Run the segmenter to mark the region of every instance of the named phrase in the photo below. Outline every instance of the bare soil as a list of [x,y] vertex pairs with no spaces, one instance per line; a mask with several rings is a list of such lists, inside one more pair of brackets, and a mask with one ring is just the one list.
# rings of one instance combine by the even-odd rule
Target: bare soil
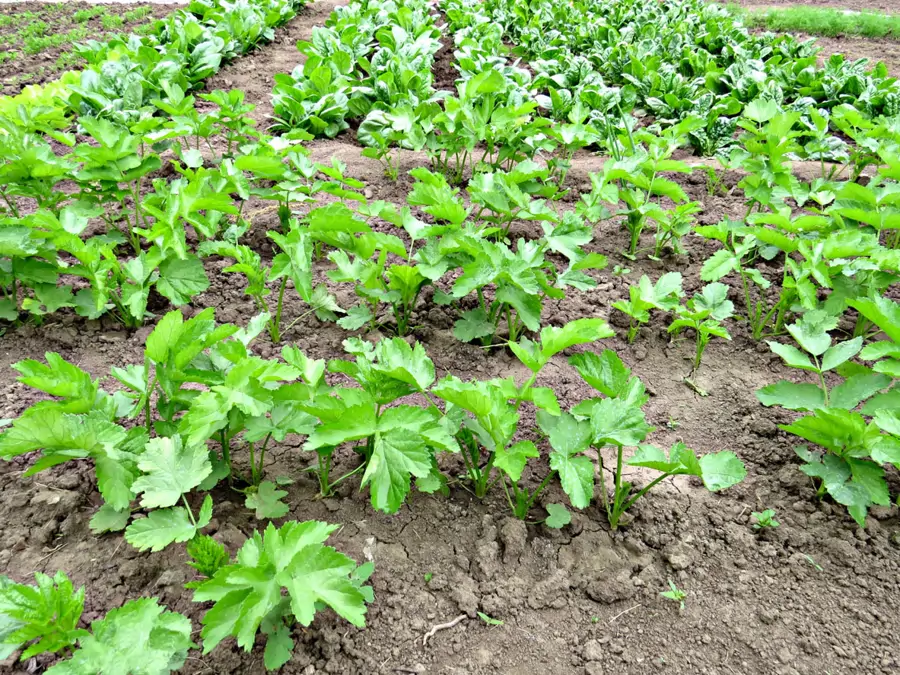
[[[281,671],[287,675],[401,673],[512,675],[628,674],[895,675],[900,669],[900,525],[896,508],[874,510],[865,530],[857,527],[841,508],[815,500],[812,484],[798,469],[790,438],[778,428],[791,414],[762,408],[753,392],[763,385],[794,376],[766,346],[749,338],[742,323],[731,323],[733,341],[712,341],[695,381],[710,394],[704,398],[681,382],[690,369],[691,341],[670,342],[660,316],[630,346],[623,341],[623,322],[610,308],[644,272],[654,278],[669,270],[682,271],[688,294],[700,288],[699,268],[714,247],[700,238],[690,238],[686,256],[630,262],[618,254],[626,245],[624,230],[615,220],[598,225],[593,249],[610,256],[610,269],[597,273],[598,288],[550,304],[545,315],[555,325],[583,316],[605,316],[620,332],[594,348],[613,348],[645,383],[652,395],[646,416],[657,429],[650,441],[665,447],[678,439],[701,452],[732,449],[748,464],[748,479],[720,495],[711,495],[690,480],[668,481],[637,505],[631,525],[611,533],[596,504],[574,516],[572,524],[559,532],[509,519],[504,497],[495,491],[483,504],[458,488],[447,498],[415,494],[396,516],[374,512],[354,484],[344,483],[335,498],[316,500],[316,484],[301,471],[313,461],[298,438],[289,438],[268,456],[268,476],[290,475],[290,519],[320,519],[343,524],[331,543],[359,560],[374,559],[376,600],[369,610],[367,630],[354,629],[328,612],[320,614],[310,629],[295,629],[296,656]],[[25,581],[35,571],[65,570],[76,583],[87,585],[87,621],[132,598],[151,595],[198,623],[206,607],[192,603],[182,584],[192,578],[181,545],[157,554],[135,552],[117,535],[93,536],[86,525],[100,501],[89,465],[64,465],[27,479],[20,476],[28,463],[20,459],[0,468],[0,572]],[[36,399],[33,392],[15,380],[10,364],[53,350],[100,378],[112,367],[140,361],[149,326],[134,332],[65,315],[42,326],[23,326],[0,337],[0,417],[15,417]],[[439,376],[451,372],[463,378],[524,377],[523,368],[507,351],[486,352],[451,337],[452,318],[425,293],[415,315],[416,335],[435,363]],[[292,45],[325,19],[333,4],[314,3],[279,32],[277,42],[225,68],[208,87],[242,87],[264,120],[274,72],[289,72],[300,57]],[[366,181],[369,197],[403,204],[411,182],[405,171],[422,163],[422,157],[405,152],[401,177],[396,184],[384,179],[377,162],[361,157],[351,134],[309,144],[316,159],[341,158],[352,176]],[[237,278],[221,274],[222,261],[208,260],[211,289],[197,298],[190,312],[213,305],[220,321],[244,322],[255,313]],[[242,496],[223,488],[215,492],[213,532],[233,553],[254,529],[265,527],[242,504]],[[252,675],[264,673],[261,648],[246,655],[228,640],[208,656],[191,655],[184,673]],[[340,357],[344,330],[309,320],[284,337],[316,358]],[[743,203],[731,194],[707,195],[704,175],[677,178],[703,207],[702,224],[743,213]],[[545,370],[538,385],[554,387],[565,408],[592,394],[560,354]],[[573,193],[590,188],[588,174],[602,162],[584,152],[570,176]],[[782,526],[760,535],[752,531],[749,513],[773,507]],[[688,592],[685,611],[659,596],[670,578]],[[461,615],[467,618],[422,645],[427,629]],[[267,256],[260,234],[278,223],[260,215],[252,237]],[[280,348],[263,335],[255,346],[259,354],[274,357]],[[539,237],[533,224],[518,223],[512,237]],[[49,660],[9,668],[12,673],[39,672]],[[293,297],[284,311],[288,322],[304,310]],[[505,623],[490,627],[476,617],[478,610]],[[441,458],[448,473],[462,468],[456,457]],[[339,458],[345,471],[353,467],[352,451]],[[555,486],[541,502],[564,500]],[[540,481],[546,468],[538,465],[529,480]],[[611,273],[615,264],[631,270],[623,276]],[[737,176],[726,176],[726,191],[734,186]]]
[[[867,58],[871,67],[881,61],[885,64],[889,73],[895,77],[900,77],[900,42],[889,39],[881,39],[846,36],[832,38],[819,36],[813,36],[803,33],[794,33],[801,39],[815,38],[822,49],[820,56],[820,63],[825,61],[831,54],[843,54],[850,59]],[[855,11],[866,11],[892,13],[900,13],[900,4],[892,0],[806,0],[802,3],[791,0],[767,0],[763,3],[756,0],[737,0],[737,4],[753,11],[764,11],[768,9],[781,9],[794,6],[808,6]]]
[[[114,3],[106,5],[75,1],[55,4],[32,2],[0,4],[0,95],[13,95],[19,93],[25,86],[42,83],[57,78],[66,70],[74,70],[83,66],[84,61],[73,53],[73,42],[85,42],[90,39],[104,42],[117,33],[126,35],[137,28],[167,15],[181,5],[174,4],[128,4]],[[36,23],[43,22],[47,24],[47,31],[41,31],[41,36],[63,35],[75,30],[80,37],[47,47],[36,53],[29,53],[23,40],[17,33]],[[75,21],[73,14],[81,10],[97,8],[102,6],[107,8],[107,15],[121,15],[124,21],[121,27],[111,30],[104,27],[100,15],[81,22]],[[146,7],[148,14],[140,19],[130,21],[126,14]],[[64,55],[69,55],[64,63],[59,60]]]

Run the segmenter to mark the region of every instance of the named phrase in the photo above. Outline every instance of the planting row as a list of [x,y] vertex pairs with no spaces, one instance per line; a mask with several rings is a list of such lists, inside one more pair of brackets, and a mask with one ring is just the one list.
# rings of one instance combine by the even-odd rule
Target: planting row
[[45,85],[28,87],[18,96],[0,98],[0,114],[26,129],[48,131],[67,127],[71,122],[71,115],[104,117],[125,125],[137,124],[154,112],[151,102],[168,94],[171,89],[191,90],[218,71],[222,64],[273,38],[275,28],[295,16],[297,8],[304,4],[303,0],[255,0],[251,2],[231,3],[218,0],[192,0],[187,8],[178,10],[155,22],[150,29],[124,37],[115,36],[108,42],[89,40],[77,47],[75,52],[89,64],[82,72],[68,71],[60,79]]

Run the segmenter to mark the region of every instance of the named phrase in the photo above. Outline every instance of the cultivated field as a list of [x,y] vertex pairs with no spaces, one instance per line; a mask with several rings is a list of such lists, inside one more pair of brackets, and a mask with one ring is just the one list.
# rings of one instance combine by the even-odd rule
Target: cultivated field
[[[183,7],[154,5],[109,34],[93,28],[83,61],[12,84],[0,59],[6,97],[0,98],[0,286],[2,411],[0,495],[0,653],[9,672],[94,675],[301,673],[570,674],[892,674],[900,670],[900,521],[900,308],[896,282],[900,258],[900,57],[891,38],[793,36],[744,27],[737,10],[701,2],[457,0],[248,1],[244,6],[206,0]],[[63,30],[136,10],[124,5],[79,24],[67,10],[20,3],[2,17],[31,12]],[[886,3],[811,3],[885,11]]]

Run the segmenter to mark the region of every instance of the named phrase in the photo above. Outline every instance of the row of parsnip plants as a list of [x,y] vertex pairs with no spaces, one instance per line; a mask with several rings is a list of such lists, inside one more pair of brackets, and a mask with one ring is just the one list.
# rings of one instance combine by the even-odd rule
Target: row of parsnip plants
[[[796,132],[791,131],[800,113],[782,113],[775,104],[759,100],[746,108],[740,121],[742,149],[729,167],[746,170],[732,193],[743,197],[747,209],[742,220],[726,219],[714,225],[697,225],[692,216],[702,210],[668,174],[697,171],[684,162],[670,159],[673,152],[685,144],[684,125],[674,126],[658,136],[644,131],[634,134],[635,152],[606,163],[600,173],[591,174],[592,190],[581,198],[578,211],[595,219],[618,216],[632,243],[623,254],[630,258],[647,251],[652,259],[684,253],[683,239],[693,233],[722,246],[702,265],[700,278],[710,286],[684,306],[679,302],[682,297],[680,273],[672,272],[653,282],[646,276],[630,287],[629,298],[612,305],[630,317],[629,341],[633,341],[640,326],[649,322],[653,310],[673,312],[672,332],[693,327],[698,339],[695,369],[709,336],[729,337],[721,324],[735,309],[720,281],[733,280],[741,316],[755,340],[785,334],[788,322],[810,310],[823,309],[830,317],[842,317],[854,300],[880,297],[897,281],[899,240],[893,220],[898,212],[889,197],[896,189],[898,173],[896,152],[900,147],[900,137],[884,118],[868,142],[866,151],[859,150],[845,166],[852,176],[841,181],[835,172],[804,181],[793,174],[790,159],[799,149]],[[854,316],[853,336],[866,336],[874,326],[864,315]],[[857,179],[864,169],[882,164],[864,186]],[[722,176],[710,169],[710,195],[717,193]],[[654,229],[653,245],[641,248],[642,234]],[[872,124],[860,124],[856,137],[876,127]]]
[[[634,245],[645,228],[656,226],[656,241],[669,232],[673,252],[680,250],[679,239],[692,233],[719,243],[721,247],[701,266],[700,279],[709,284],[685,303],[680,272],[670,272],[653,281],[645,275],[629,288],[629,299],[615,302],[613,308],[630,316],[629,341],[633,341],[640,326],[650,322],[652,312],[671,313],[670,334],[692,329],[697,341],[692,371],[696,369],[711,337],[731,338],[726,322],[743,321],[753,339],[787,336],[798,346],[769,340],[770,347],[789,367],[814,373],[817,384],[782,381],[757,392],[762,403],[810,413],[782,429],[818,447],[798,446],[802,471],[813,479],[819,497],[829,496],[846,507],[853,518],[863,526],[869,508],[893,503],[885,473],[888,466],[900,467],[897,417],[900,352],[897,347],[898,305],[887,297],[896,286],[900,265],[897,208],[891,195],[897,191],[899,138],[895,121],[884,117],[869,122],[847,106],[836,111],[858,142],[842,167],[822,165],[821,175],[807,182],[794,176],[789,159],[799,154],[801,133],[795,130],[800,113],[782,111],[777,104],[759,99],[746,107],[738,123],[743,149],[732,153],[728,166],[746,170],[733,192],[744,197],[746,210],[742,220],[727,219],[715,225],[697,225],[687,218],[678,232],[665,226],[682,210],[697,211],[678,185],[659,175],[652,135],[641,132],[632,137],[645,149],[607,163],[600,173],[592,175],[593,192],[582,197],[581,209],[607,207],[624,200],[626,207],[618,211]],[[664,159],[665,171],[690,172],[690,166]],[[712,175],[709,191],[717,192],[720,176]],[[674,139],[678,125],[661,134]],[[860,179],[866,169],[873,176]]]
[[107,42],[89,41],[76,47],[75,52],[88,63],[82,72],[68,71],[59,80],[45,85],[28,87],[20,95],[0,98],[0,116],[27,129],[65,129],[71,124],[71,116],[95,116],[110,119],[123,124],[133,124],[154,113],[152,101],[166,96],[172,87],[187,91],[198,88],[225,63],[274,38],[274,29],[292,19],[305,0],[250,0],[236,4],[219,0],[194,0],[185,8],[176,10],[154,23],[149,31],[122,37],[114,36]]
[[[324,318],[336,318],[329,308],[339,309],[323,287],[311,287],[311,254],[302,237],[286,230],[293,209],[322,192],[351,199],[362,184],[344,177],[341,164],[326,166],[313,164],[298,140],[273,139],[255,130],[241,91],[216,91],[201,96],[214,106],[209,112],[198,113],[193,96],[185,96],[181,89],[167,85],[167,97],[152,104],[167,116],[150,115],[128,128],[104,119],[84,117],[78,123],[86,138],[78,143],[74,134],[52,131],[55,140],[70,151],[58,154],[45,137],[0,119],[0,216],[0,229],[5,243],[0,261],[0,317],[12,321],[29,318],[35,321],[66,307],[91,320],[108,313],[127,327],[138,327],[154,316],[149,308],[157,296],[181,306],[208,288],[209,282],[197,251],[205,252],[211,242],[236,242],[248,231],[256,214],[245,208],[251,198],[272,204],[283,226],[271,236],[278,250],[270,281],[280,281],[282,292],[291,278],[302,298]],[[177,173],[174,179],[159,177],[166,164]],[[261,291],[253,297],[261,304]]]
[[[59,156],[44,137],[8,124],[0,141],[6,153],[0,164],[3,230],[6,235],[0,307],[7,321],[29,316],[36,320],[67,307],[92,320],[108,312],[128,327],[137,327],[152,317],[151,300],[157,294],[180,306],[209,287],[200,256],[220,256],[235,262],[224,270],[247,278],[246,291],[259,311],[270,313],[269,332],[276,343],[286,328],[281,319],[289,282],[309,309],[291,320],[295,323],[313,312],[322,320],[337,320],[348,330],[385,325],[400,336],[410,333],[416,305],[425,286],[451,287],[435,293],[436,302],[449,305],[458,318],[454,333],[463,341],[479,340],[489,346],[502,328],[513,342],[525,330],[539,330],[544,299],[563,298],[567,288],[590,289],[597,282],[586,272],[606,266],[606,257],[583,250],[593,240],[591,227],[579,213],[561,213],[553,201],[561,196],[553,170],[527,160],[473,177],[464,196],[439,174],[417,168],[408,202],[434,221],[430,224],[391,204],[367,201],[361,193],[362,184],[344,176],[340,163],[327,166],[312,163],[300,142],[303,132],[275,139],[255,130],[240,92],[203,94],[216,108],[199,114],[192,97],[172,87],[167,98],[153,103],[170,118],[153,115],[128,129],[103,119],[83,118],[80,123],[89,138],[77,144],[71,135],[54,131],[55,138],[73,149]],[[279,225],[267,233],[276,249],[270,261],[241,241],[257,215],[277,211]],[[361,302],[344,310],[323,285],[313,285],[313,263],[326,257],[332,266],[327,275],[332,283],[352,285]],[[509,241],[512,224],[527,221],[539,223],[544,235],[534,240]],[[157,179],[165,153],[174,153],[175,180]],[[321,192],[340,201],[297,214]],[[252,198],[272,202],[272,207],[252,212],[245,206]],[[398,235],[377,230],[375,222],[389,223]]]
[[[0,456],[7,460],[37,451],[39,457],[24,474],[28,476],[73,460],[92,460],[104,504],[90,522],[94,533],[123,530],[126,541],[137,549],[157,551],[184,541],[201,580],[189,582],[195,601],[215,603],[202,619],[204,654],[230,635],[249,652],[259,631],[266,636],[266,668],[278,668],[291,657],[293,622],[310,625],[316,610],[327,605],[356,626],[364,626],[365,603],[372,600],[372,590],[363,584],[372,572],[322,543],[336,527],[319,522],[272,524],[246,542],[232,562],[221,544],[202,533],[215,513],[210,491],[222,480],[246,494],[246,504],[260,519],[285,517],[289,512],[283,476],[271,481],[264,473],[266,450],[291,435],[301,435],[322,495],[331,495],[338,484],[358,474],[376,509],[396,513],[414,485],[420,492],[437,493],[455,483],[480,498],[502,489],[514,517],[530,519],[548,485],[557,480],[574,508],[583,509],[598,501],[614,529],[637,501],[668,476],[697,476],[709,490],[717,491],[741,482],[747,471],[729,450],[699,456],[680,442],[667,451],[644,442],[652,431],[641,410],[648,400],[644,386],[611,350],[573,354],[568,362],[597,394],[564,411],[552,389],[536,385],[542,370],[559,352],[613,336],[603,319],[582,319],[542,330],[537,342],[524,338],[509,347],[531,374],[527,380],[463,380],[451,375],[436,381],[434,366],[421,346],[396,338],[370,343],[354,338],[344,341],[348,359],[312,360],[296,347],[284,346],[280,359],[261,359],[249,347],[269,318],[260,314],[245,328],[215,322],[210,308],[187,320],[177,310],[166,315],[147,338],[144,362],[111,369],[119,390],[110,395],[86,372],[51,352],[44,362],[28,360],[15,364],[21,382],[53,397],[28,408],[0,437]],[[85,598],[60,572],[54,579],[37,574],[37,588],[5,581],[0,586],[0,612],[11,628],[1,638],[7,655],[24,647],[23,660],[43,652],[70,652],[77,641],[81,648],[51,670],[54,674],[103,672],[102,663],[133,661],[122,651],[133,647],[137,631],[158,631],[168,637],[150,645],[140,658],[154,657],[155,674],[181,667],[192,644],[189,620],[147,599],[132,601],[93,624],[90,632],[76,628]],[[537,521],[558,528],[570,522],[570,512],[560,504],[547,504],[547,515]],[[639,488],[627,478],[628,467],[651,469],[659,475]],[[357,466],[336,477],[340,450],[350,451]],[[440,468],[445,455],[459,456],[464,470],[448,474]],[[522,405],[537,408],[535,429],[523,425]],[[549,458],[548,466],[536,466],[543,447]]]
[[[515,499],[513,514],[524,520],[539,494],[557,474],[574,507],[586,508],[595,494],[593,472],[582,452],[616,446],[621,464],[623,447],[640,445],[651,430],[640,411],[648,399],[641,384],[611,350],[574,356],[569,361],[584,380],[603,395],[580,403],[564,414],[552,389],[534,386],[544,366],[561,351],[614,335],[602,319],[579,319],[559,328],[543,327],[537,342],[526,338],[508,344],[532,375],[522,384],[509,379],[465,382],[451,375],[435,382],[435,367],[420,345],[396,337],[372,344],[355,337],[345,341],[348,360],[313,361],[295,347],[284,346],[280,359],[262,359],[249,346],[269,319],[260,314],[245,328],[214,322],[212,307],[185,321],[179,311],[167,313],[147,339],[144,363],[112,368],[111,376],[124,388],[110,395],[89,374],[49,352],[44,363],[28,359],[15,365],[22,383],[56,397],[28,408],[0,438],[0,457],[11,459],[37,450],[41,457],[26,474],[30,475],[73,459],[92,458],[104,504],[91,521],[95,532],[124,529],[127,540],[142,551],[190,540],[211,519],[212,501],[208,494],[196,513],[185,496],[195,488],[208,492],[222,479],[245,490],[248,504],[261,517],[280,517],[288,513],[274,482],[264,480],[265,451],[291,433],[306,436],[323,497],[331,494],[336,484],[360,472],[375,509],[395,513],[405,500],[414,478],[419,491],[436,492],[453,479],[482,497],[499,482]],[[535,492],[530,493],[519,483],[529,458],[539,457],[534,440],[514,441],[523,436],[555,438],[550,471]],[[153,507],[146,518],[131,519],[135,498],[159,483],[153,476],[172,469],[180,490],[171,485],[164,497],[142,498],[142,507]],[[347,443],[360,457],[360,464],[347,475],[333,477],[334,451]],[[444,476],[437,462],[440,453],[461,453],[466,475],[457,478]],[[721,468],[714,475],[743,476],[731,452],[703,460]],[[539,409],[540,430],[522,429],[519,410],[526,401]],[[614,473],[616,501],[629,496],[618,467]],[[328,373],[346,375],[353,384],[328,384]],[[614,527],[622,511],[612,509],[609,516]],[[399,403],[407,396],[421,401],[420,405]],[[707,485],[725,487],[710,473]],[[663,473],[684,473],[678,464]],[[572,445],[574,429],[583,439]],[[643,445],[640,453],[659,454]],[[606,502],[606,490],[598,490],[601,501]]]

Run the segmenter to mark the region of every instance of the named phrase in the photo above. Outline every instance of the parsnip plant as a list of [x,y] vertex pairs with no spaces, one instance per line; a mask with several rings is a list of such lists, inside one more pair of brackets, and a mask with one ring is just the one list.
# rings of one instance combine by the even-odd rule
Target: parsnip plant
[[661,276],[655,284],[646,275],[642,276],[638,284],[629,286],[629,299],[616,301],[611,305],[631,318],[627,336],[628,343],[632,343],[636,337],[641,324],[650,322],[650,310],[672,311],[679,307],[679,302],[683,295],[681,274],[677,272],[670,272]]
[[668,332],[678,335],[685,328],[694,329],[696,340],[696,348],[692,368],[692,372],[699,368],[704,350],[713,336],[728,340],[732,338],[721,322],[733,316],[733,303],[727,299],[728,287],[720,283],[712,283],[704,287],[701,293],[696,294],[684,305],[679,305],[675,311],[676,317],[668,328]]
[[[334,360],[327,365],[330,372],[346,374],[358,387],[326,387],[323,379],[325,367],[324,362],[309,362],[310,379],[296,391],[298,408],[318,418],[320,423],[308,437],[303,449],[317,453],[317,470],[321,494],[328,495],[338,483],[362,471],[361,487],[369,487],[372,508],[392,513],[399,509],[410,490],[413,477],[420,491],[433,492],[443,487],[443,479],[437,467],[435,453],[439,451],[454,452],[458,449],[446,422],[436,408],[425,409],[410,405],[386,406],[407,395],[427,392],[434,381],[434,366],[419,343],[412,347],[401,338],[385,339],[373,345],[354,337],[344,341],[344,348],[355,360]],[[335,448],[349,442],[356,442],[354,449],[362,460],[358,467],[333,481],[331,475]]]
[[[699,476],[709,491],[718,491],[739,483],[747,474],[742,462],[729,450],[697,457],[695,452],[678,441],[668,452],[643,442],[653,429],[646,422],[642,408],[648,399],[643,385],[610,349],[601,354],[587,353],[571,357],[570,362],[589,385],[599,391],[604,396],[583,401],[571,409],[570,429],[564,436],[571,457],[577,457],[592,447],[596,448],[600,481],[600,499],[612,528],[616,529],[625,513],[641,498],[667,477],[677,475]],[[587,469],[583,466],[561,483],[573,506],[584,504],[587,491]],[[661,474],[637,491],[624,476],[625,466],[640,467],[657,471]],[[604,460],[603,449],[609,446],[615,448],[615,463],[611,466]],[[624,454],[625,446],[637,446],[636,451],[626,460]],[[608,488],[606,471],[612,473],[612,485]]]
[[195,586],[194,602],[214,602],[213,607],[206,612],[202,620],[203,652],[208,653],[227,637],[234,636],[239,647],[250,652],[260,631],[265,635],[264,664],[268,670],[278,669],[290,660],[294,647],[290,629],[296,622],[305,627],[311,624],[317,611],[328,606],[345,620],[358,627],[365,627],[366,604],[374,599],[372,588],[364,584],[373,571],[371,563],[358,567],[352,559],[323,543],[340,526],[314,521],[300,522],[290,521],[276,529],[270,522],[263,535],[256,531],[243,545],[233,562],[219,567],[211,577]]
[[5,659],[22,648],[20,660],[25,661],[42,654],[53,654],[70,650],[87,631],[77,628],[84,608],[85,588],[76,589],[63,571],[59,571],[52,577],[36,571],[35,578],[36,585],[19,584],[4,576],[0,578],[0,658]]
[[[446,414],[459,429],[457,435],[468,480],[476,497],[483,498],[496,482],[502,483],[512,511],[517,518],[526,519],[530,509],[557,472],[566,479],[583,474],[583,463],[573,457],[566,437],[570,432],[565,418],[560,418],[559,404],[552,389],[533,386],[540,372],[553,356],[572,346],[611,337],[613,333],[603,319],[579,319],[559,328],[546,326],[541,332],[539,343],[524,339],[517,343],[511,343],[510,347],[519,359],[531,372],[531,376],[519,386],[512,379],[464,382],[450,375],[434,385],[433,394],[447,402]],[[532,441],[511,442],[519,427],[521,403],[528,401],[538,408],[538,423],[551,442],[551,469],[537,487],[529,491],[520,481],[529,459],[539,457],[538,449]]]
[[[280,250],[273,259],[270,266],[266,267],[258,253],[246,245],[224,241],[210,241],[202,243],[198,250],[201,256],[215,255],[233,259],[235,263],[225,268],[222,272],[242,274],[248,282],[244,293],[251,297],[257,311],[267,315],[267,330],[272,341],[279,344],[284,332],[290,330],[296,323],[313,313],[322,321],[337,320],[337,313],[343,311],[324,285],[313,287],[312,276],[313,243],[308,231],[292,219],[286,233],[271,232],[266,233]],[[282,328],[282,320],[285,294],[289,280],[293,282],[294,289],[310,309],[294,319],[286,328]],[[274,303],[268,298],[271,294],[270,283],[277,283],[277,298]]]
[[129,673],[135,675],[167,675],[183,667],[189,651],[198,646],[191,640],[192,628],[190,620],[181,614],[169,611],[153,597],[127,601],[122,607],[110,610],[103,618],[92,622],[90,632],[82,631],[78,639],[79,647],[70,658],[54,665],[46,671],[50,675],[96,675],[100,673]]

